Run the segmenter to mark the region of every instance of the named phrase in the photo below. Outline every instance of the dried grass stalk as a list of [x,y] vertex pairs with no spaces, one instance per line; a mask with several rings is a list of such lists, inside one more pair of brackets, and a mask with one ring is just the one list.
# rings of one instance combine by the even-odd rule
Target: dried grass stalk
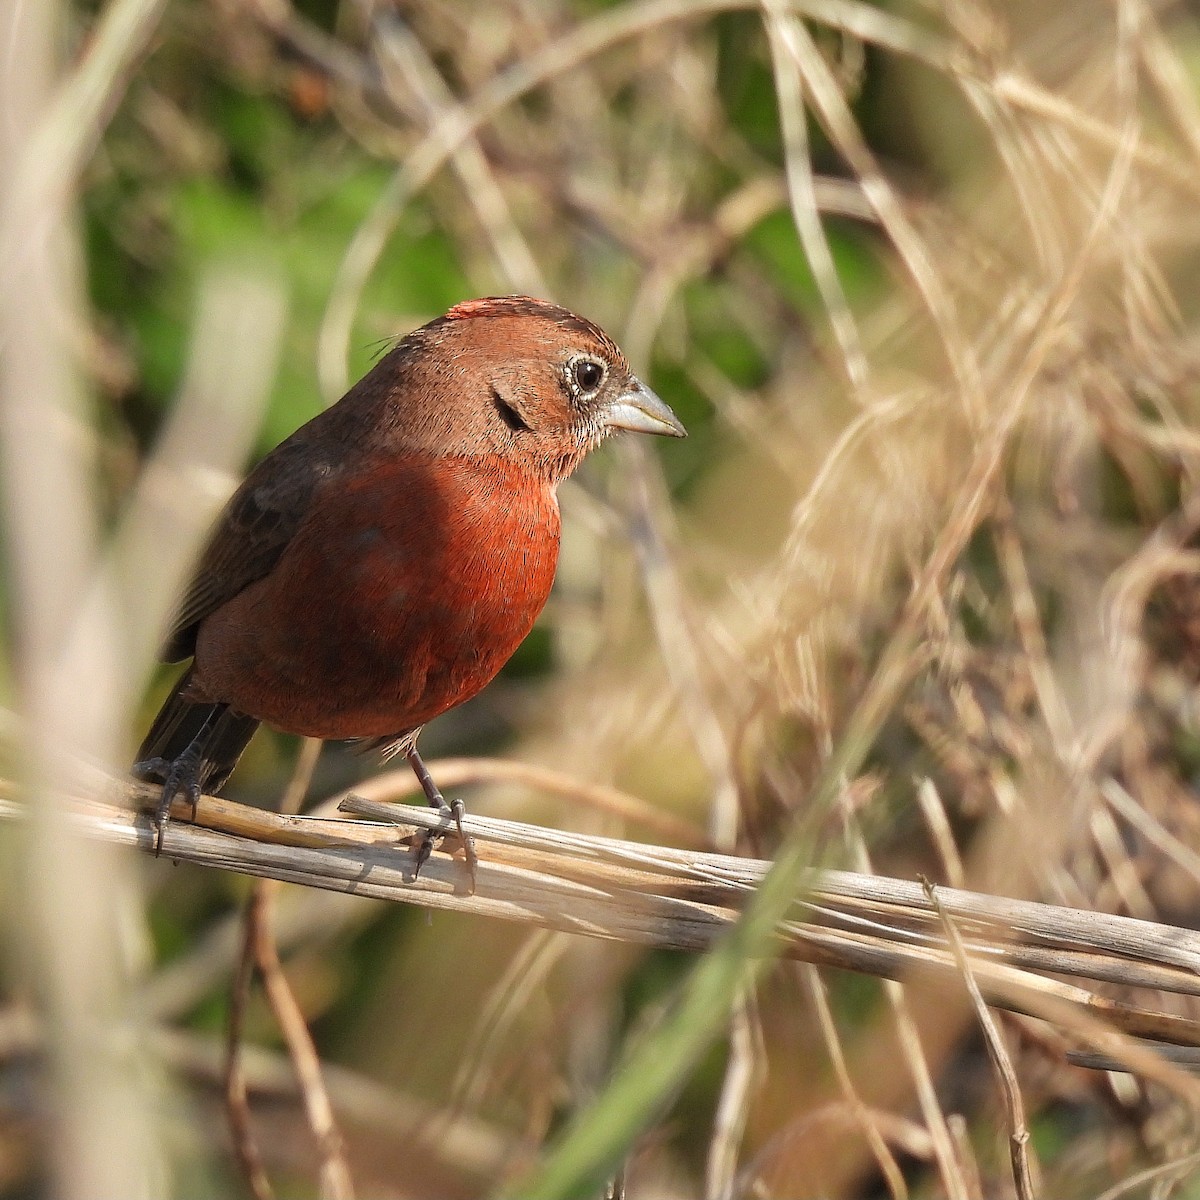
[[[465,823],[481,849],[477,888],[472,895],[461,853],[449,853],[450,838],[414,879],[410,841],[417,828],[439,828],[441,819],[433,810],[347,797],[340,808],[366,820],[281,815],[205,796],[191,825],[186,805],[179,804],[164,840],[164,855],[172,859],[361,896],[524,922],[557,930],[675,950],[704,952],[730,928],[769,866],[766,861],[597,837],[474,815]],[[1100,992],[1105,983],[1200,996],[1200,932],[1155,922],[940,887],[939,907],[955,924],[980,991],[990,1005],[1052,1020],[1084,1041],[1200,1103],[1200,1085],[1146,1050],[1110,1040],[1105,1031],[1200,1047],[1200,1022]],[[961,987],[961,971],[939,915],[920,882],[832,870],[815,872],[779,932],[784,957],[895,979],[930,979]],[[155,842],[147,816],[138,810],[152,801],[152,789],[113,781],[108,804],[81,799],[72,819],[88,836],[150,852]],[[24,814],[11,784],[0,784],[0,817],[14,821]]]

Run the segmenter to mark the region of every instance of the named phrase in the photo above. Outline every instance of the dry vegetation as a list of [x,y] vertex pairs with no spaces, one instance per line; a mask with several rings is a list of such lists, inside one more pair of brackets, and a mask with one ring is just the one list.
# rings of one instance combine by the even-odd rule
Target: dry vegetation
[[[602,1194],[596,1178],[641,1197],[1185,1197],[1200,1194],[1200,1081],[1145,1039],[1200,1045],[1200,708],[1200,287],[1200,25],[1182,3],[803,0],[444,4],[115,1],[12,6],[0,15],[0,214],[6,739],[5,860],[0,1197],[48,1185],[64,1197],[264,1194],[446,1197]],[[265,410],[268,444],[364,367],[372,345],[467,295],[522,290],[553,296],[604,323],[693,431],[679,448],[616,444],[562,492],[567,525],[557,591],[523,669],[429,731],[426,749],[475,757],[432,765],[444,788],[466,786],[484,863],[473,899],[448,853],[413,887],[388,825],[274,816],[205,800],[198,828],[172,827],[173,868],[112,847],[149,844],[116,776],[154,701],[139,701],[172,595]],[[310,809],[357,783],[359,816],[415,790],[371,761],[263,738],[230,794]],[[154,298],[192,320],[186,369],[165,372],[101,275],[120,261],[152,287],[181,241],[205,251]],[[189,54],[258,120],[248,135],[189,73]],[[263,217],[261,229],[210,181],[238,179]],[[215,866],[308,884],[254,892]],[[239,1072],[226,1070],[224,1028],[231,1015],[243,1044]],[[813,862],[857,873],[822,881],[806,873]],[[110,779],[88,784],[78,763],[105,763]]]

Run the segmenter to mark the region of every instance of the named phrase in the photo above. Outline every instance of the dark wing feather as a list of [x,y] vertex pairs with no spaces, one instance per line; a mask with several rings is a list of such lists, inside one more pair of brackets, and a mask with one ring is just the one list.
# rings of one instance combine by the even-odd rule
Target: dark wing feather
[[199,622],[249,585],[269,573],[304,520],[319,486],[339,471],[337,442],[324,454],[307,434],[310,427],[305,427],[265,457],[233,495],[220,517],[191,583],[175,613],[163,655],[164,661],[176,661],[194,654]]

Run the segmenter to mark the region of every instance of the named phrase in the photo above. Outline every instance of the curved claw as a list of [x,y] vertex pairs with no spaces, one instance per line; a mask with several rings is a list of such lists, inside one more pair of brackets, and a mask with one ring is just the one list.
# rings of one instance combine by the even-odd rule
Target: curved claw
[[[145,759],[134,764],[133,772],[138,778],[162,780],[163,788],[152,820],[157,831],[155,857],[161,854],[165,831],[170,819],[170,810],[175,797],[182,792],[190,802],[194,822],[203,786],[213,773],[213,762],[210,756],[212,741],[221,737],[233,715],[227,704],[213,706],[185,749],[174,759],[158,757]],[[254,728],[252,723],[246,738]]]
[[203,757],[197,748],[191,746],[174,761],[158,758],[142,760],[133,765],[132,772],[135,777],[144,780],[162,779],[163,786],[152,820],[156,830],[155,857],[161,856],[165,830],[170,821],[170,810],[175,797],[182,793],[190,802],[194,820],[202,790],[199,775]]
[[463,827],[463,818],[465,814],[465,805],[462,800],[457,798],[450,804],[450,809],[457,828],[457,832],[463,846],[466,862],[470,877],[470,894],[474,895],[477,883],[478,857],[475,846],[474,839],[467,835]]
[[421,869],[431,856],[435,842],[442,836],[435,831],[427,829],[423,829],[413,842],[413,852],[414,856],[413,877],[414,881],[419,877]]
[[[470,880],[469,894],[476,892],[478,859],[473,840],[466,833],[462,824],[466,806],[460,798],[448,804],[437,787],[416,748],[414,735],[404,752],[430,805],[439,812],[443,820],[453,820],[464,849]],[[415,859],[414,880],[418,877],[421,866],[429,859],[435,841],[445,836],[442,831],[424,830],[414,845]]]
[[[437,808],[444,821],[453,821],[459,838],[463,846],[470,878],[469,894],[475,895],[477,880],[478,858],[473,839],[466,834],[462,823],[466,807],[460,798],[448,804],[444,803]],[[414,857],[413,880],[418,878],[422,867],[431,855],[435,844],[446,836],[446,830],[423,829],[413,843]]]

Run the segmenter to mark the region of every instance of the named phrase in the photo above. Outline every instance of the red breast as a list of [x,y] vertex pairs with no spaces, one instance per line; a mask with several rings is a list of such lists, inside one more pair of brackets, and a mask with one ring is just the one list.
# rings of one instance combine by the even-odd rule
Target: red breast
[[198,638],[193,696],[215,698],[284,730],[320,738],[387,737],[413,729],[476,693],[493,678],[528,633],[550,592],[558,554],[560,517],[553,488],[503,460],[411,456],[370,460],[316,498],[309,515],[269,575],[250,585],[202,623]]

